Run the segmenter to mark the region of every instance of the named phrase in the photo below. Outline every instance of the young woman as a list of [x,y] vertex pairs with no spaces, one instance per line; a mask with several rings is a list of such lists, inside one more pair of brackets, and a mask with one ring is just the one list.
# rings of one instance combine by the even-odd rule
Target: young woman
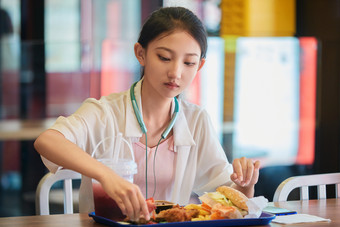
[[[254,193],[254,186],[257,182],[259,173],[259,161],[253,163],[249,158],[234,159],[232,166],[228,161],[216,135],[206,111],[198,106],[176,98],[192,81],[197,73],[204,66],[207,47],[206,33],[200,20],[190,11],[181,7],[160,8],[152,14],[143,26],[138,42],[134,45],[135,55],[143,69],[142,79],[127,91],[103,97],[99,100],[91,99],[86,100],[76,112],[67,118],[59,117],[54,125],[39,136],[35,143],[35,148],[41,155],[45,164],[54,173],[59,166],[79,172],[83,175],[80,191],[80,212],[87,212],[94,211],[91,184],[91,178],[98,180],[106,192],[118,205],[124,214],[128,215],[132,219],[138,219],[141,214],[148,220],[149,218],[145,197],[152,194],[155,187],[154,198],[160,200],[166,200],[185,205],[189,200],[192,192],[199,194],[210,191],[214,191],[219,185],[231,185],[251,198]],[[121,132],[124,138],[132,144],[139,172],[134,176],[134,183],[130,183],[119,176],[112,170],[90,156],[95,146],[104,138],[109,136],[113,137]],[[145,168],[149,168],[148,180],[149,189],[146,193]],[[151,170],[156,167],[156,171]]]

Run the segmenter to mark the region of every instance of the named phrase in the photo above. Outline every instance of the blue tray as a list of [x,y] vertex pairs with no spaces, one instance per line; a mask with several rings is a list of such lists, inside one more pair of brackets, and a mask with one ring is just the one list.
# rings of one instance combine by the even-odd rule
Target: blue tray
[[[262,225],[268,225],[275,217],[275,215],[264,212],[263,211],[261,215],[259,218],[231,219],[213,220],[197,221],[179,222],[165,223],[161,223],[149,225],[138,225],[141,226],[152,226],[156,227],[159,226],[166,227],[193,226],[200,226],[204,227],[217,226],[239,226]],[[96,216],[94,211],[88,215],[93,218],[96,222],[110,226],[124,227],[136,227],[136,225],[129,224],[125,224],[114,221],[100,216]]]

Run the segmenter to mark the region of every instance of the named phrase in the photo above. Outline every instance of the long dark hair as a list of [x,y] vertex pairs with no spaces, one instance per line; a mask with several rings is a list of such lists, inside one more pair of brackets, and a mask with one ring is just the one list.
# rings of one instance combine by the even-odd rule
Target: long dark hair
[[165,7],[157,10],[152,13],[144,24],[140,33],[138,41],[142,46],[143,48],[147,48],[148,44],[157,37],[162,34],[170,33],[176,30],[183,30],[189,33],[198,43],[201,49],[201,58],[205,58],[207,50],[207,34],[205,29],[202,23],[198,17],[194,13],[187,9],[182,7]]

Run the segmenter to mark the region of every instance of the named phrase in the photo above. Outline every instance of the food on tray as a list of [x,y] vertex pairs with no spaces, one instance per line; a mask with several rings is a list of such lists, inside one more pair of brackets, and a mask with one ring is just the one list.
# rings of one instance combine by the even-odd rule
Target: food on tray
[[156,216],[155,222],[180,222],[191,221],[193,217],[194,218],[198,217],[199,213],[199,210],[195,209],[189,209],[182,207],[178,205],[176,205],[171,208],[166,210],[163,210],[158,214]]
[[152,197],[147,199],[146,200],[146,201],[149,213],[153,212],[156,208],[157,205]]
[[155,219],[155,214],[156,206],[157,206],[155,201],[152,197],[147,199],[146,198],[146,202],[148,209],[148,211],[153,214],[153,218],[151,220],[147,221],[144,217],[145,216],[141,216],[138,221],[134,221],[129,219],[129,217],[125,217],[124,222],[128,222],[129,223],[138,225],[141,224],[153,224],[157,223],[152,221]]
[[221,186],[217,188],[216,191],[222,194],[228,199],[237,207],[243,210],[244,210],[248,211],[248,207],[246,203],[248,201],[248,197],[247,197],[241,192],[233,188],[225,186]]
[[[147,202],[149,208],[153,208],[152,212],[151,219],[149,222],[142,219],[142,217],[138,223],[125,220],[134,224],[148,224],[164,222],[173,222],[196,221],[208,220],[227,219],[241,219],[248,214],[248,208],[246,203],[248,199],[244,194],[237,190],[227,186],[221,186],[217,188],[215,192],[209,192],[200,197],[202,204],[189,204],[183,207],[166,201],[155,201],[152,199],[148,199]],[[158,206],[170,206],[158,212],[155,211]]]
[[[193,218],[192,221],[203,220],[230,219],[240,219],[244,217],[244,216],[248,214],[248,208],[246,203],[248,199],[244,194],[237,190],[227,186],[221,186],[216,189],[216,192],[209,192],[198,198],[201,200],[202,204],[198,205],[204,212],[200,212],[200,214],[197,218]],[[190,204],[185,207],[192,208]]]
[[165,210],[172,208],[172,207],[177,204],[175,204],[171,202],[163,200],[155,200],[155,204],[156,208],[155,212],[158,214],[160,211]]

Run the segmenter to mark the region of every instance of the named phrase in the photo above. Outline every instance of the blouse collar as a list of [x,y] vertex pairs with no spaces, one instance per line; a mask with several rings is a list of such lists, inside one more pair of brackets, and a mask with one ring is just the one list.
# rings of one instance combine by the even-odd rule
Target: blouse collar
[[[196,145],[196,144],[190,131],[186,117],[182,109],[181,101],[179,98],[179,109],[178,116],[175,123],[173,128],[174,142],[175,152],[176,150],[176,146],[192,146]],[[126,111],[125,134],[128,137],[135,137],[137,141],[142,135],[142,131],[139,125],[134,112],[130,95],[130,89],[126,93],[127,97]],[[140,111],[142,114],[141,95],[141,89],[142,79],[136,84],[135,89],[135,97]],[[172,113],[174,110],[174,101],[172,101]]]

